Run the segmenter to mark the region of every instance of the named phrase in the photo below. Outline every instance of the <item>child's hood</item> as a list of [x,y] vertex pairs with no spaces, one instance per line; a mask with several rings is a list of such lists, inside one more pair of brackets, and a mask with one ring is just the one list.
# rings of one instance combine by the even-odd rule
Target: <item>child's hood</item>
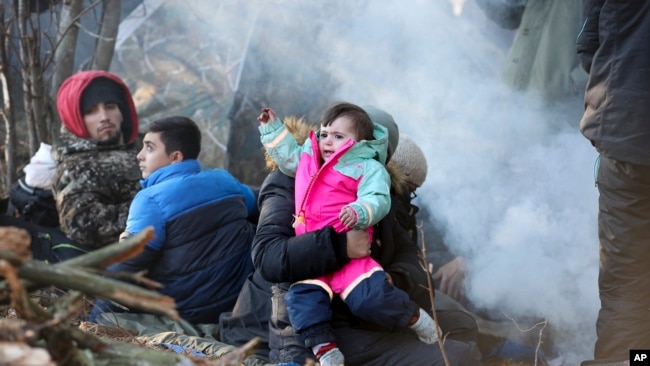
[[[356,142],[346,151],[341,156],[342,159],[358,158],[367,159],[374,159],[386,166],[388,146],[388,130],[383,126],[373,122],[373,132],[374,140],[364,140]],[[316,135],[317,137],[320,131],[316,131]]]
[[[302,117],[289,116],[283,119],[283,123],[299,144],[302,145],[309,136],[309,133],[316,130],[316,125],[310,124]],[[389,163],[386,167],[391,179],[391,187],[400,195],[406,182],[406,177],[402,170],[394,164]],[[374,133],[376,133],[375,137],[385,140],[384,144],[386,144],[384,151],[388,148],[388,130],[374,122],[375,128]],[[269,155],[265,153],[266,168],[270,171],[277,169],[277,165]]]

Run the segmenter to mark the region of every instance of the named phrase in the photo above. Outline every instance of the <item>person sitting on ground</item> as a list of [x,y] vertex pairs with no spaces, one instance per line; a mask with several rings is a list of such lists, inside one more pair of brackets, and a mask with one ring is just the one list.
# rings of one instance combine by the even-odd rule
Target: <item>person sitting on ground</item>
[[[435,216],[434,206],[426,205],[421,209],[412,201],[417,197],[416,191],[425,183],[428,165],[424,153],[412,139],[402,134],[397,148],[388,166],[401,172],[405,179],[402,185],[403,189],[395,196],[402,201],[397,214],[398,220],[411,235],[414,241],[421,240],[420,245],[427,248],[427,259],[431,261],[429,267],[435,287],[436,310],[454,310],[458,317],[457,322],[463,322],[463,317],[472,316],[478,326],[478,348],[485,357],[483,361],[514,360],[525,362],[541,359],[548,364],[556,364],[562,361],[562,357],[557,353],[553,336],[553,330],[544,332],[544,341],[542,347],[536,348],[539,338],[527,336],[509,319],[494,317],[483,311],[478,311],[464,296],[464,282],[466,275],[466,258],[453,254],[445,243],[443,229]],[[536,324],[544,319],[534,319]],[[464,339],[476,339],[476,333],[470,338]],[[422,237],[418,238],[419,231],[423,233]],[[459,340],[459,334],[454,337]],[[415,216],[419,213],[420,217]]]
[[415,243],[420,244],[419,239],[419,230],[416,215],[421,209],[412,202],[416,195],[415,191],[425,182],[428,167],[426,159],[423,153],[417,144],[409,137],[400,133],[398,144],[396,150],[387,166],[390,169],[397,169],[401,173],[397,176],[403,177],[402,181],[396,185],[396,197],[401,201],[400,208],[397,213],[399,221],[409,233]]
[[[192,324],[217,323],[221,313],[232,309],[244,281],[253,270],[251,255],[251,245],[256,227],[249,219],[256,216],[255,196],[250,187],[241,183],[224,169],[202,169],[197,159],[201,148],[201,132],[195,122],[186,117],[174,116],[153,121],[144,137],[142,150],[136,155],[142,175],[142,187],[131,203],[125,232],[121,235],[121,239],[138,233],[150,226],[154,227],[155,238],[147,244],[143,252],[137,256],[109,267],[108,271],[135,273],[147,270],[147,277],[163,285],[160,292],[174,299],[180,316]],[[89,319],[95,322],[100,313],[107,310],[120,311],[116,307],[99,300]]]
[[76,242],[67,236],[60,230],[58,213],[52,190],[56,167],[51,152],[51,145],[41,143],[38,151],[30,158],[30,162],[23,168],[23,173],[10,188],[7,211],[7,215],[20,219],[14,222],[30,232],[35,234],[31,241],[30,249],[34,259],[51,263],[57,263],[89,252],[95,249]]
[[[354,229],[367,231],[372,239],[372,227],[387,214],[390,207],[390,178],[384,166],[387,147],[387,131],[383,126],[373,124],[366,112],[354,104],[342,102],[333,105],[324,112],[317,133],[311,133],[307,142],[300,147],[271,108],[264,108],[259,118],[262,141],[268,153],[278,164],[282,172],[296,176],[296,213],[294,224],[297,235],[332,225],[338,233]],[[357,316],[387,328],[412,328],[423,342],[431,344],[438,340],[437,327],[433,319],[401,290],[391,285],[386,274],[378,263],[370,257],[370,248],[366,256],[352,259],[339,270],[317,278],[300,281],[291,286],[286,296],[287,308],[292,325],[313,351],[322,366],[339,365],[344,363],[344,356],[339,349],[329,323],[329,304],[333,295],[338,295]]]
[[62,231],[74,241],[91,248],[99,248],[115,242],[119,234],[124,231],[128,211],[131,201],[140,188],[140,173],[136,158],[137,150],[135,142],[138,132],[138,118],[131,94],[124,82],[117,75],[104,71],[85,71],[76,74],[65,80],[59,89],[56,102],[62,125],[59,141],[53,146],[52,155],[56,165],[56,171],[52,187]]
[[55,228],[59,226],[59,219],[55,201],[51,191],[55,173],[55,164],[52,158],[51,149],[51,145],[45,143],[41,143],[39,149],[30,159],[30,162],[23,168],[23,172],[14,183],[10,186],[7,214],[11,216],[18,217],[26,221],[34,224],[41,225],[51,228]]
[[[352,259],[368,256],[369,235],[366,230],[352,230],[338,234],[332,225],[296,236],[295,230],[291,224],[295,209],[294,178],[276,169],[268,175],[261,187],[259,199],[260,215],[257,231],[253,246],[253,255],[255,266],[265,280],[273,283],[273,294],[269,341],[271,361],[302,364],[308,359],[314,360],[314,353],[305,346],[305,342],[296,334],[287,315],[285,295],[292,283],[334,272]],[[428,345],[420,341],[412,331],[380,327],[352,314],[348,306],[335,296],[331,305],[333,333],[348,365],[375,364],[405,365],[442,363],[443,359],[439,345]],[[411,241],[405,230],[396,222],[395,213],[399,200],[391,200],[390,212],[379,224],[374,226],[371,256],[389,273],[394,285],[407,292],[411,298],[425,298],[416,294],[421,292],[430,293],[426,286],[428,273],[424,270],[417,245]],[[477,364],[480,357],[473,341],[463,341],[447,338],[444,345],[450,364],[455,365]],[[388,138],[390,143],[387,158],[393,153],[398,136],[398,131],[391,115],[372,106],[362,108],[370,115],[372,122],[390,126]],[[446,316],[439,314],[440,327],[444,334],[456,325],[442,320]],[[420,307],[431,307],[430,301]]]
[[[217,334],[213,332],[214,327],[202,326],[198,332],[178,329],[178,325],[160,327],[160,318],[151,319],[148,323],[156,322],[156,331],[152,334],[140,334],[139,339],[156,344],[167,343],[193,349],[215,357],[220,357],[243,346],[256,337],[259,341],[254,354],[247,357],[242,363],[247,366],[269,365],[271,359],[304,364],[304,360],[315,357],[291,328],[284,308],[283,285],[270,283],[263,278],[262,271],[269,276],[300,276],[303,256],[309,256],[304,247],[290,246],[291,240],[284,243],[277,241],[277,247],[258,250],[256,256],[270,262],[257,268],[245,281],[233,310],[220,315]],[[432,309],[425,272],[422,268],[419,249],[402,228],[395,213],[400,210],[401,201],[396,198],[396,193],[405,180],[401,169],[393,169],[393,164],[388,164],[387,168],[391,176],[391,212],[374,228],[382,248],[376,252],[374,247],[372,254],[390,274],[395,285],[406,291],[424,308]],[[390,337],[383,345],[398,349],[392,355],[382,353],[381,345],[375,349],[374,343],[386,334],[344,311],[345,306],[334,306],[335,330],[345,336],[345,346],[351,349],[372,349],[361,359],[373,364],[389,364],[402,356],[404,362],[431,364],[431,360],[441,361],[440,355],[412,336],[396,338]],[[473,317],[461,309],[445,306],[439,302],[444,296],[436,296],[434,300],[438,323],[443,332],[453,364],[459,358],[468,362],[478,362],[480,356],[475,345],[477,340],[477,325]],[[372,120],[389,129],[387,160],[398,150],[399,131],[391,115],[370,105],[363,108],[371,116]],[[305,119],[291,116],[283,119],[283,123],[301,145],[313,128]],[[355,233],[351,233],[349,242],[347,236],[339,241],[328,243],[330,247],[341,245],[353,252],[358,245],[365,250],[367,243],[362,241],[353,241]],[[136,318],[137,324],[126,319],[123,313],[114,315],[119,317],[120,325],[129,324],[135,328],[141,326],[144,315],[139,313]],[[273,263],[286,261],[289,256],[294,258],[299,267],[285,271],[283,266],[274,267]],[[304,240],[301,244],[320,250],[328,241],[312,241],[303,233]],[[290,186],[273,191],[281,202],[281,195],[292,191],[293,180]],[[304,264],[322,268],[323,263],[311,257],[305,259]],[[268,155],[266,160],[268,171],[277,170],[277,166]],[[266,235],[273,234],[273,230],[284,228],[268,225],[263,230]],[[322,254],[324,261],[334,266],[331,252]],[[354,357],[346,362],[351,365],[360,358]],[[295,231],[289,226],[287,234],[295,235]],[[464,343],[466,348],[458,348],[457,342]],[[279,293],[273,297],[271,287]],[[324,229],[325,234],[331,229]],[[345,261],[344,254],[340,260]]]

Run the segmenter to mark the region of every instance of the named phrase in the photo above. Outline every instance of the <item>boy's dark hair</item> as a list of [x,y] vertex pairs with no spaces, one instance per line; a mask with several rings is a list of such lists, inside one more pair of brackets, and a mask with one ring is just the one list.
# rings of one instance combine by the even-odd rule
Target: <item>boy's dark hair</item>
[[156,120],[149,125],[148,132],[159,133],[160,139],[165,146],[165,151],[168,155],[174,151],[181,151],[183,155],[184,159],[197,159],[201,149],[201,131],[193,120],[182,116],[173,116]]
[[374,126],[370,117],[362,108],[354,104],[346,102],[341,102],[333,105],[326,110],[320,120],[320,126],[327,126],[331,125],[333,121],[342,116],[349,116],[354,124],[357,137],[359,141],[364,140],[374,140],[373,129],[374,131]]

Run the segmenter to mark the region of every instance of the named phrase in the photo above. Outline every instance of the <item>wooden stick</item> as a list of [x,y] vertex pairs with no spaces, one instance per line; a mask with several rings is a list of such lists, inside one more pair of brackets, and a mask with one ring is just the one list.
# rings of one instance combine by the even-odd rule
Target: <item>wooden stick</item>
[[[49,266],[58,268],[63,267],[79,267],[104,268],[109,265],[132,257],[137,255],[143,251],[146,244],[155,237],[153,228],[149,227],[141,232],[121,242],[115,243],[80,256]],[[0,281],[0,304],[4,304],[10,302],[10,290],[6,281]],[[41,283],[22,278],[23,286],[30,291],[47,286],[50,282]],[[22,263],[16,254],[8,251],[0,251],[0,257],[15,265]]]
[[426,245],[423,228],[423,223],[421,223],[418,226],[422,240],[422,255],[423,269],[427,274],[427,283],[430,299],[431,304],[431,308],[433,315],[434,320],[436,324],[436,330],[438,334],[438,344],[440,348],[442,356],[446,366],[450,366],[450,364],[444,345],[445,338],[441,332],[441,330],[438,324],[439,324],[435,307],[435,289],[432,281],[431,276],[427,268],[428,267],[426,253]]
[[166,315],[177,321],[179,316],[175,309],[175,302],[173,298],[124,282],[114,280],[90,273],[81,268],[66,266],[55,266],[32,260],[17,268],[20,278],[44,285],[50,285],[62,288],[77,290],[91,296],[106,298],[132,308],[137,308],[149,312]]

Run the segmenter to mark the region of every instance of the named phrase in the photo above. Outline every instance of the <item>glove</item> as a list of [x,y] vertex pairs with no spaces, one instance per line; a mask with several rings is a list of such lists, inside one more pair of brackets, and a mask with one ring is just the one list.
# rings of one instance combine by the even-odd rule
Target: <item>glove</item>
[[438,327],[433,319],[429,315],[427,312],[420,308],[419,311],[419,318],[414,324],[409,326],[410,329],[414,330],[418,337],[421,341],[427,344],[433,344],[437,342],[438,338]]
[[319,358],[319,362],[321,366],[344,366],[344,360],[345,362],[344,356],[338,348],[333,348],[324,354]]

